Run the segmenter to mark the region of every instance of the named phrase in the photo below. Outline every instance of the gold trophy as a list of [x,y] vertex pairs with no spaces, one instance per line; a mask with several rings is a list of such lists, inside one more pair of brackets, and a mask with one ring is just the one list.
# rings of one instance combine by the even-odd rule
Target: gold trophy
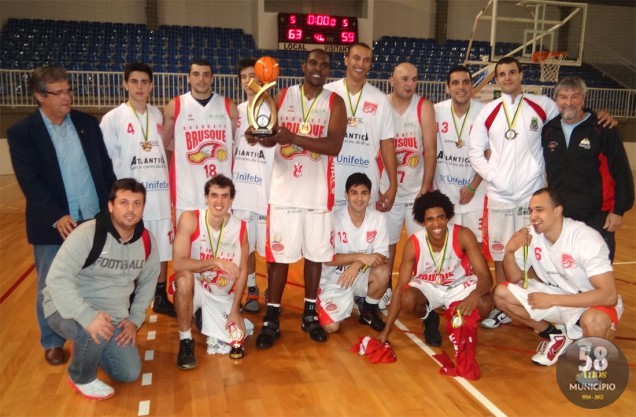
[[[252,79],[247,86],[256,94],[253,100],[248,106],[248,123],[254,128],[252,135],[258,137],[264,138],[274,135],[274,128],[277,124],[277,117],[276,104],[273,98],[267,91],[276,85],[276,79],[279,74],[279,65],[275,58],[264,56],[259,59],[254,66],[256,78],[259,82]],[[266,102],[270,110],[270,116],[259,114],[262,105]]]
[[231,342],[231,350],[229,355],[231,359],[240,359],[244,357],[245,353],[243,346],[244,335],[240,328],[234,323],[230,323],[228,327],[228,331],[230,336]]

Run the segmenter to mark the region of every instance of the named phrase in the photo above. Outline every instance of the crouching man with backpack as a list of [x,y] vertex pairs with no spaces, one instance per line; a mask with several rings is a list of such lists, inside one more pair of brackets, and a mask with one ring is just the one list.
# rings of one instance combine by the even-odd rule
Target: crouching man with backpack
[[143,185],[130,178],[116,180],[112,188],[108,204],[108,212],[99,213],[94,220],[88,221],[77,227],[64,242],[54,260],[46,280],[43,305],[45,316],[52,329],[61,336],[73,342],[71,362],[68,369],[70,385],[86,398],[100,400],[114,396],[114,389],[97,378],[97,371],[100,366],[112,380],[130,383],[138,378],[141,368],[141,362],[136,343],[136,333],[145,320],[146,312],[154,295],[159,269],[159,257],[154,237],[144,228],[142,218],[146,196],[146,191]]

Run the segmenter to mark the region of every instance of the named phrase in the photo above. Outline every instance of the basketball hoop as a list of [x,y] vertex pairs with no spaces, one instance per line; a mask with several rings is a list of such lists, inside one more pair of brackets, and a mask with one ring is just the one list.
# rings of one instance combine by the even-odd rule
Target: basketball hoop
[[560,67],[563,61],[567,56],[567,52],[560,52],[541,51],[533,53],[532,62],[539,62],[541,70],[540,75],[540,82],[551,82],[556,83],[558,80]]

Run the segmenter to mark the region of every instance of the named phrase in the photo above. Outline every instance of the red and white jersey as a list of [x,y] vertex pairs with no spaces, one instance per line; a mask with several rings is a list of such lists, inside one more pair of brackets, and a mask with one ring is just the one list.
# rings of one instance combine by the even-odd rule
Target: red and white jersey
[[[595,230],[581,222],[564,217],[561,233],[556,242],[552,245],[543,234],[537,234],[533,227],[529,227],[532,239],[528,252],[528,261],[525,266],[526,270],[532,266],[538,277],[546,284],[557,287],[566,292],[573,294],[590,291],[594,289],[593,285],[589,282],[589,277],[605,273],[613,270],[609,255],[609,250],[601,235]],[[520,268],[524,270],[523,250],[519,249],[515,254],[515,261]]]
[[[415,280],[447,286],[452,286],[453,283],[473,274],[468,257],[465,252],[461,249],[458,236],[461,226],[448,223],[447,229],[447,233],[449,233],[445,251],[431,253],[427,239],[427,233],[426,229],[419,230],[408,238],[413,242],[415,253],[415,264],[413,274],[411,281]],[[441,269],[439,266],[442,261]]]
[[[524,93],[518,96],[513,104],[510,94],[503,94],[500,98],[485,105],[475,121],[470,135],[469,152],[470,163],[478,174],[488,183],[487,190],[487,197],[514,204],[525,203],[533,192],[545,185],[545,174],[541,135],[543,125],[559,114],[556,104],[548,97]],[[512,129],[516,134],[515,138],[506,138],[506,132]],[[484,153],[485,148],[491,150],[491,157],[487,161]]]
[[216,175],[221,173],[232,179],[233,133],[233,128],[230,116],[230,100],[215,93],[205,107],[196,101],[189,92],[175,99],[174,151],[171,169],[171,196],[177,210],[193,210],[205,205],[204,196],[204,186],[207,180]]
[[[247,112],[247,101],[238,105],[238,123],[235,136],[235,150],[233,172],[233,179],[236,189],[236,194],[232,206],[233,210],[242,210],[257,213],[263,215],[267,214],[275,147],[264,147],[258,144],[254,145],[249,145],[246,140],[244,134],[249,126]],[[270,116],[270,109],[264,102],[259,110],[259,114]]]
[[[278,144],[275,148],[275,153],[270,193],[270,204],[285,207],[324,210],[331,210],[334,202],[334,184],[335,178],[333,157],[308,151],[298,146],[290,144],[286,145]],[[299,127],[303,120],[303,106],[300,101],[304,99],[304,107],[306,114],[313,107],[307,121],[310,125],[310,132],[304,135],[318,140],[327,136],[332,103],[335,96],[329,90],[323,90],[315,99],[309,100],[302,97],[300,86],[296,85],[283,90],[278,112],[278,124],[287,128],[293,133],[299,135]]]
[[[197,217],[198,221],[197,228],[191,237],[191,259],[209,259],[214,257],[213,251],[217,251],[216,257],[233,263],[240,267],[242,242],[246,232],[246,223],[230,215],[229,220],[221,230],[215,230],[207,225],[206,220],[207,209],[193,211]],[[234,279],[227,275],[224,271],[216,269],[212,271],[206,271],[194,274],[196,281],[207,294],[223,297],[232,293],[235,283]]]
[[[461,187],[470,185],[476,173],[470,163],[468,155],[469,151],[470,133],[474,122],[483,107],[481,103],[475,100],[471,100],[469,109],[465,115],[454,119],[451,108],[453,100],[449,99],[434,105],[437,128],[437,164],[434,179],[434,187],[447,195],[455,205],[455,212],[461,214],[483,209],[486,183],[480,184],[470,202],[464,205],[459,204]],[[458,147],[458,139],[462,141]]]
[[370,178],[372,185],[372,205],[377,201],[380,188],[380,179],[384,166],[381,158],[380,145],[380,140],[391,140],[395,137],[394,118],[394,112],[386,95],[373,85],[366,83],[358,94],[352,95],[347,92],[344,78],[327,84],[325,88],[335,92],[343,98],[347,112],[347,119],[354,117],[352,108],[358,104],[355,114],[356,126],[347,125],[343,146],[336,160],[336,199],[339,205],[346,205],[345,192],[346,179],[352,174],[358,172],[364,173]]
[[[371,207],[367,207],[365,217],[361,225],[357,228],[352,222],[346,206],[335,211],[333,215],[334,233],[334,245],[335,253],[345,254],[360,253],[369,254],[378,253],[388,257],[388,250],[389,242],[385,216]],[[328,284],[336,284],[341,275],[349,266],[329,266],[323,263],[321,278],[321,288]]]
[[[103,116],[100,126],[108,153],[112,161],[114,172],[117,178],[134,178],[145,186],[147,192],[146,203],[143,216],[144,220],[155,220],[170,219],[171,213],[168,174],[168,165],[161,135],[163,122],[163,117],[161,111],[155,107],[148,105],[145,114],[136,113],[127,103],[123,103]],[[146,133],[148,146],[145,139]]]
[[[395,202],[412,203],[421,190],[424,173],[424,156],[423,137],[421,127],[421,108],[426,99],[418,95],[414,94],[405,112],[401,115],[394,110],[395,137],[394,141],[397,160],[397,170],[398,188]],[[382,171],[380,190],[387,190],[390,184],[387,172]]]

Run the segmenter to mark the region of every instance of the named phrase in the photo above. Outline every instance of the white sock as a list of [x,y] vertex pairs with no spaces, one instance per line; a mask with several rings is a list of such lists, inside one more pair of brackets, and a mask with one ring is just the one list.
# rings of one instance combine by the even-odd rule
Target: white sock
[[191,329],[186,330],[188,331],[179,331],[179,334],[180,340],[188,339],[192,339]]
[[379,303],[380,299],[377,299],[371,298],[368,296],[365,297],[365,302],[367,302],[369,304],[374,305]]
[[256,285],[256,274],[254,273],[250,274],[249,274],[247,278],[247,283],[248,287],[255,287]]

